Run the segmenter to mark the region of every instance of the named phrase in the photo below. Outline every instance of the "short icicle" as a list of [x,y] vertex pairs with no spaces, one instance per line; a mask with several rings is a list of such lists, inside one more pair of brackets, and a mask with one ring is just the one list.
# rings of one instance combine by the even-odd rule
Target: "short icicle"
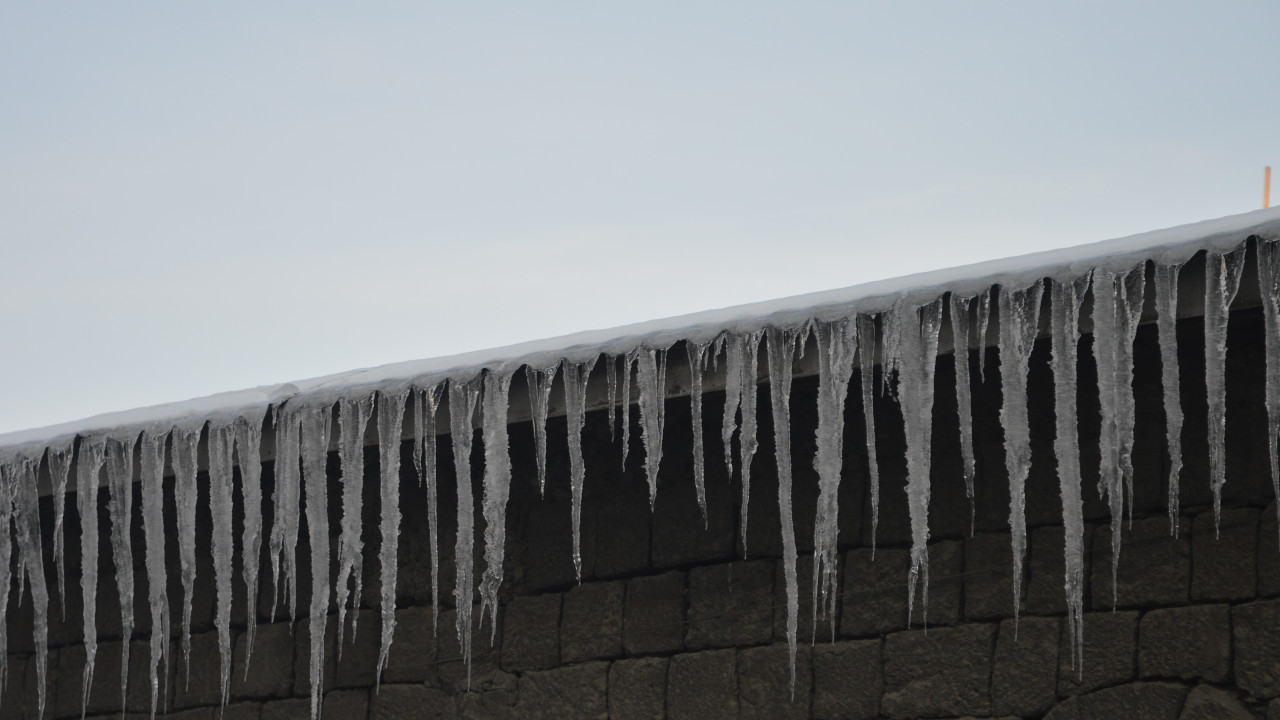
[[55,563],[62,618],[66,620],[65,553],[64,520],[69,476],[74,446],[74,438],[60,446],[50,446],[46,453],[46,461],[53,488],[52,497],[54,509],[53,554]]
[[1064,283],[1055,281],[1051,283],[1051,314],[1052,344],[1051,365],[1055,386],[1055,451],[1063,512],[1064,540],[1064,586],[1068,626],[1071,642],[1072,666],[1082,678],[1084,558],[1084,527],[1077,403],[1077,370],[1079,333],[1079,315],[1083,298],[1088,288],[1089,279],[1087,275],[1077,281]]
[[621,466],[625,473],[626,461],[629,453],[630,441],[630,400],[633,357],[629,354],[623,354],[617,357],[621,362],[621,381],[620,402],[618,410],[621,427]]
[[[856,320],[851,317],[817,324],[814,329],[819,363],[818,419],[814,465],[818,475],[819,491],[814,527],[814,561],[811,615],[813,619],[811,642],[815,639],[819,617],[834,619],[837,588],[839,490],[843,464],[844,412],[858,340]],[[833,642],[835,626],[832,622],[831,627]]]
[[1013,609],[1016,629],[1019,613],[1026,548],[1025,485],[1030,472],[1031,442],[1029,431],[1028,396],[1027,390],[1029,363],[1038,332],[1043,283],[1037,282],[1027,288],[1014,290],[1002,287],[999,296],[999,349],[1003,395],[1000,415],[1004,433],[1004,447],[1010,494],[1010,525],[1011,529]]
[[874,411],[874,370],[876,362],[876,329],[875,320],[872,316],[860,315],[856,318],[861,403],[862,407],[865,432],[871,505],[871,518],[872,524],[871,541],[872,559],[875,555],[879,510],[879,475],[876,442]]
[[473,436],[473,419],[480,392],[478,381],[463,384],[450,380],[448,384],[450,424],[457,489],[457,532],[455,550],[456,583],[454,593],[456,608],[456,629],[464,664],[467,669],[467,686],[470,688],[472,619],[474,584],[474,499],[471,480],[472,476],[471,460]]
[[191,623],[194,586],[196,574],[195,549],[195,513],[197,501],[197,457],[198,445],[203,423],[197,425],[176,427],[171,433],[172,459],[175,480],[174,487],[181,579],[183,592],[181,647],[184,659],[184,688],[189,687],[191,639]]
[[643,441],[646,453],[645,466],[651,510],[656,500],[657,480],[662,457],[665,416],[665,400],[667,351],[663,349],[640,349],[634,352],[637,369],[637,380]]
[[221,705],[226,706],[229,696],[232,653],[230,627],[230,616],[232,597],[234,538],[233,519],[234,472],[234,424],[220,425],[210,424],[207,437],[210,505],[212,524],[212,545],[217,605],[214,621],[219,642]]
[[795,687],[798,622],[798,605],[797,556],[792,503],[792,478],[789,407],[794,357],[798,338],[796,331],[769,327],[767,357],[772,407],[778,480],[778,499],[783,551],[783,563],[787,610],[787,635],[790,657],[790,683],[791,695],[794,700]]
[[541,497],[545,492],[547,435],[546,430],[550,397],[554,379],[559,365],[554,365],[546,368],[536,369],[525,365],[525,369],[531,412],[531,419],[535,442],[539,491]]
[[18,573],[26,576],[32,600],[33,622],[33,642],[36,651],[35,660],[37,679],[38,718],[44,716],[48,651],[48,593],[44,572],[39,511],[38,480],[40,460],[38,456],[34,459],[23,458],[18,467],[19,472],[14,488],[13,524],[19,550]]
[[[1263,310],[1265,342],[1265,401],[1268,417],[1268,445],[1272,485],[1275,496],[1280,498],[1280,241],[1259,241],[1257,245],[1258,278]],[[1280,503],[1277,503],[1277,514],[1280,519]]]
[[150,654],[148,669],[151,692],[150,717],[155,718],[159,697],[160,667],[165,669],[165,678],[169,678],[168,648],[170,633],[170,623],[166,584],[163,484],[165,464],[165,450],[168,433],[154,427],[144,432],[141,439],[140,476],[146,571],[148,587],[148,599],[152,621],[149,648]]
[[1183,463],[1182,457],[1181,438],[1184,417],[1181,405],[1180,376],[1176,334],[1177,316],[1178,274],[1182,265],[1157,265],[1154,269],[1155,306],[1157,315],[1157,328],[1162,369],[1163,406],[1166,422],[1166,444],[1169,463],[1167,504],[1171,535],[1175,537],[1179,534],[1180,492],[1180,474]]
[[1227,253],[1209,252],[1206,257],[1205,313],[1204,317],[1210,477],[1214,505],[1215,535],[1218,530],[1221,511],[1221,493],[1226,481],[1226,364],[1229,309],[1239,288],[1245,257],[1245,245]]
[[582,435],[585,425],[586,389],[590,374],[596,361],[592,360],[579,364],[565,359],[562,366],[567,422],[567,437],[571,474],[572,514],[572,552],[576,579],[581,584],[581,514],[585,472],[585,466],[582,448]]
[[400,487],[400,450],[405,408],[409,393],[407,389],[396,392],[379,392],[377,403],[377,425],[379,438],[381,530],[380,561],[381,603],[381,628],[380,647],[377,668],[377,685],[386,666],[395,628],[398,545],[401,517],[399,497]]
[[317,720],[321,717],[323,688],[324,640],[330,596],[330,584],[329,529],[326,468],[332,416],[331,405],[322,405],[300,411],[299,435],[302,458],[302,478],[306,496],[306,518],[308,524],[312,583],[309,613],[309,666],[311,719]]
[[[126,439],[109,438],[106,445],[106,462],[109,496],[110,541],[112,549],[121,614],[122,628],[121,652],[122,658],[121,668],[128,668],[134,620],[134,580],[131,536],[133,463],[133,455],[137,437],[131,436]],[[122,673],[120,688],[121,708],[126,705],[128,680],[127,673]]]
[[978,343],[979,377],[980,383],[985,383],[986,379],[985,370],[985,361],[991,312],[993,288],[989,287],[974,299],[977,304],[976,318],[977,322],[976,334]]
[[512,469],[509,451],[508,423],[509,393],[512,376],[509,372],[487,371],[484,376],[482,427],[484,447],[483,504],[482,510],[485,523],[484,546],[485,567],[480,584],[480,621],[482,625],[487,611],[490,623],[492,645],[496,638],[498,595],[503,579],[503,562],[505,549],[506,511],[510,493]]
[[950,316],[953,339],[953,352],[960,445],[966,496],[969,503],[970,515],[970,536],[973,537],[976,511],[974,482],[976,474],[976,465],[974,449],[972,402],[970,379],[969,352],[971,345],[971,325],[969,314],[974,298],[962,298],[951,293]]
[[441,396],[442,385],[435,385],[430,387],[415,391],[415,462],[420,480],[427,490],[427,510],[431,575],[431,599],[433,626],[433,634],[437,631],[439,608],[438,580],[439,576],[438,521],[437,436],[437,414]]
[[617,433],[617,400],[618,394],[617,381],[617,365],[615,356],[604,355],[605,362],[608,404],[608,416],[612,441],[616,441]]
[[691,416],[693,454],[693,471],[696,496],[705,529],[708,521],[706,504],[704,434],[703,429],[703,375],[705,367],[708,344],[686,341],[685,344],[688,355],[690,371]]
[[[725,355],[725,397],[721,433],[724,456],[728,477],[732,478],[734,471],[734,465],[732,439],[735,432],[738,428],[738,414],[741,402],[744,384],[743,369],[745,362],[745,338],[740,335],[722,335],[716,342],[716,346],[721,347]],[[743,515],[745,519],[745,504]],[[745,548],[745,534],[743,540]]]
[[261,450],[263,417],[246,418],[241,416],[234,421],[235,445],[238,465],[240,469],[243,522],[241,550],[242,574],[246,589],[247,626],[246,650],[244,668],[245,677],[248,677],[255,637],[257,620],[259,563],[262,540],[263,514],[263,499],[261,483]]
[[357,628],[358,610],[361,600],[363,572],[363,541],[364,442],[368,423],[373,413],[375,398],[374,393],[363,393],[356,397],[342,399],[339,403],[338,425],[342,494],[342,514],[339,539],[335,604],[338,611],[336,649],[338,660],[342,658],[345,621],[348,608],[351,613],[351,639],[354,643]]

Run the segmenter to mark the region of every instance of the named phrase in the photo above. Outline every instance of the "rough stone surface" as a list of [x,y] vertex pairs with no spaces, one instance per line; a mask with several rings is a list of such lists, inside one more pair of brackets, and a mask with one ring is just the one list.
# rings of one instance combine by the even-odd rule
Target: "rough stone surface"
[[1273,501],[1262,511],[1259,530],[1257,559],[1258,593],[1265,598],[1280,595],[1280,533],[1277,529],[1277,504]]
[[[337,641],[335,637],[335,647],[341,657],[335,657],[335,687],[343,688],[360,687],[370,687],[377,682],[377,666],[380,644],[380,620],[379,613],[367,610],[361,610],[354,613],[348,611],[341,649],[337,649]],[[353,616],[357,617],[354,638],[351,626]]]
[[559,662],[558,632],[561,608],[561,594],[552,594],[514,598],[505,610],[506,624],[502,638],[501,663],[503,669],[509,671],[536,670],[554,668]]
[[1058,695],[1073,695],[1128,681],[1134,678],[1138,620],[1138,612],[1085,613],[1083,624],[1084,649],[1080,668],[1073,668],[1069,633],[1064,623],[1059,650]]
[[1280,645],[1280,601],[1271,600],[1236,606],[1232,609],[1233,632],[1235,644],[1234,665],[1236,685],[1247,694],[1257,699],[1267,699],[1280,696],[1280,654],[1275,651]]
[[435,667],[437,639],[436,632],[450,632],[453,628],[433,628],[432,608],[428,607],[409,607],[397,610],[395,631],[382,678],[383,683],[399,683],[426,682],[435,677]]
[[220,720],[260,720],[262,711],[262,705],[258,703],[248,702],[230,704],[224,709]]
[[520,679],[517,709],[521,717],[554,719],[571,717],[584,719],[597,718],[601,720],[608,717],[607,696],[609,663],[605,662],[592,662],[546,671],[526,672]]
[[261,720],[310,720],[310,701],[306,699],[292,699],[268,702],[262,705],[260,716]]
[[614,658],[622,654],[623,601],[625,585],[622,581],[585,583],[572,589],[564,595],[561,620],[560,659],[562,663],[573,663],[586,660]]
[[383,684],[372,698],[369,720],[430,720],[450,718],[454,717],[455,699],[440,690],[419,685],[393,684]]
[[1238,601],[1255,598],[1257,590],[1256,573],[1258,539],[1259,511],[1254,508],[1223,509],[1216,538],[1212,510],[1199,514],[1194,521],[1192,543],[1194,566],[1191,594],[1194,601]]
[[608,685],[608,708],[610,718],[614,720],[645,720],[664,717],[668,664],[668,658],[642,658],[630,660],[618,660],[610,666]]
[[[252,655],[248,654],[248,633],[243,633],[236,639],[231,684],[231,697],[260,699],[290,697],[294,687],[294,640],[289,623],[260,624],[256,630]],[[250,664],[246,673],[246,658]]]
[[986,715],[990,709],[991,656],[996,632],[995,624],[974,624],[951,628],[939,628],[928,631],[910,631],[888,635],[884,649],[884,673],[885,691],[882,701],[884,715],[895,718],[937,717],[968,714]]
[[1178,720],[1254,720],[1254,716],[1239,700],[1234,694],[1212,686],[1202,685],[1190,690]]
[[[878,635],[907,628],[907,589],[905,580],[910,569],[910,555],[907,549],[878,548],[872,561],[870,548],[858,548],[846,554],[840,629],[840,635],[858,637]],[[959,622],[964,560],[961,542],[945,541],[929,545],[929,563],[930,583],[927,616],[929,626],[953,625]],[[912,626],[919,626],[923,618],[923,597],[918,588]]]
[[[813,556],[802,556],[797,559],[797,594],[798,598],[797,637],[799,641],[806,642],[810,641],[827,642],[832,641],[838,622],[840,603],[838,597],[835,603],[835,618],[819,617],[816,627],[814,622],[813,587]],[[784,563],[777,563],[775,568],[773,610],[773,641],[778,642],[787,642],[787,611]],[[838,581],[834,592],[840,592]],[[817,611],[822,614],[821,607]]]
[[1176,684],[1160,682],[1140,682],[1105,689],[1078,697],[1078,717],[1082,720],[1114,720],[1120,718],[1142,718],[1146,720],[1177,720],[1187,694],[1186,688]]
[[1139,671],[1142,677],[1154,677],[1179,678],[1185,680],[1203,679],[1212,682],[1224,682],[1231,672],[1231,627],[1230,608],[1227,604],[1151,610],[1144,615],[1139,625]]
[[811,650],[814,691],[812,709],[814,718],[846,718],[850,720],[860,720],[878,717],[883,686],[881,651],[882,642],[879,638],[817,645]]
[[[964,600],[965,620],[976,621],[1008,618],[1013,616],[1012,558],[1011,536],[1008,532],[977,533],[964,541],[964,569],[965,573]],[[1028,575],[1024,564],[1024,592]]]
[[1061,623],[1055,618],[1024,617],[1017,622],[1006,620],[1000,623],[995,655],[991,687],[993,713],[1023,716],[1037,715],[1048,709],[1056,698],[1057,674],[1057,656]]
[[364,689],[348,689],[333,691],[325,695],[322,711],[322,720],[348,720],[368,717],[369,697],[369,691]]
[[695,568],[689,572],[689,624],[685,642],[687,649],[748,645],[768,642],[772,633],[772,608],[774,561],[755,560]]
[[[1064,588],[1064,530],[1059,526],[1037,528],[1030,532],[1030,566],[1027,571],[1027,586],[1025,596],[1025,609],[1027,614],[1038,615],[1065,614],[1067,609]],[[1089,579],[1091,555],[1085,554],[1085,580]],[[1091,531],[1087,525],[1085,529],[1086,550]],[[1085,600],[1089,597],[1086,587]]]
[[637,655],[677,651],[683,648],[685,628],[685,572],[672,571],[658,575],[639,577],[628,580],[626,586],[623,637],[623,648],[628,655]]
[[[1185,533],[1177,538],[1170,537],[1168,519],[1158,518],[1133,519],[1132,525],[1124,522],[1121,535],[1122,543],[1115,585],[1117,607],[1139,607],[1186,604],[1189,596],[1191,563],[1189,539]],[[1095,531],[1093,544],[1092,603],[1095,610],[1112,608],[1112,584],[1111,531],[1109,526],[1101,526]]]
[[736,660],[737,650],[725,649],[675,655],[671,658],[667,678],[667,717],[671,720],[703,720],[714,717],[737,717],[738,706]]
[[739,718],[757,718],[761,720],[810,717],[811,682],[810,655],[808,646],[798,647],[795,669],[794,692],[792,686],[788,644],[777,644],[740,650],[737,661],[739,693]]
[[[303,618],[294,626],[295,654],[293,663],[294,673],[294,687],[293,694],[298,697],[309,697],[311,692],[310,661],[311,638],[307,619]],[[336,619],[331,616],[326,624],[324,640],[325,649],[321,675],[322,691],[327,692],[334,687],[335,673]]]

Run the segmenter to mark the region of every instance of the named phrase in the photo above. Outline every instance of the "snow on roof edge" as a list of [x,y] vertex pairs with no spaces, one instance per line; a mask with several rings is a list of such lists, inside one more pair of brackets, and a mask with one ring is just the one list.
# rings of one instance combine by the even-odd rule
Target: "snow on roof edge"
[[791,325],[808,319],[884,311],[899,299],[924,305],[947,291],[971,297],[994,285],[1025,287],[1046,277],[1057,279],[1076,278],[1093,269],[1124,270],[1146,260],[1167,264],[1184,262],[1202,250],[1227,251],[1252,236],[1280,240],[1280,206],[1114,239],[918,273],[841,288],[752,303],[435,358],[399,362],[292,382],[216,394],[189,400],[103,414],[49,426],[0,434],[0,449],[41,452],[45,446],[70,442],[76,435],[131,434],[146,428],[163,429],[240,416],[261,417],[271,405],[285,400],[326,402],[357,389],[404,387],[413,384],[434,384],[448,378],[467,382],[485,369],[515,369],[522,365],[548,368],[561,360],[584,361],[602,353],[619,354],[640,347],[667,347],[679,340],[708,341],[724,331],[756,329],[769,325]]

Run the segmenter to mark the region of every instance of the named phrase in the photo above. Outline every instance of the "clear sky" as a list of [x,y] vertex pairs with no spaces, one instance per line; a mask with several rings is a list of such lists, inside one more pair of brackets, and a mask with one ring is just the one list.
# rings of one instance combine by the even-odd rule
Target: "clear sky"
[[1088,242],[1260,208],[1263,165],[1280,166],[1278,3],[924,3],[684,3],[395,3],[4,2],[0,12],[0,433],[97,414],[401,360],[429,357],[817,290],[1036,250]]

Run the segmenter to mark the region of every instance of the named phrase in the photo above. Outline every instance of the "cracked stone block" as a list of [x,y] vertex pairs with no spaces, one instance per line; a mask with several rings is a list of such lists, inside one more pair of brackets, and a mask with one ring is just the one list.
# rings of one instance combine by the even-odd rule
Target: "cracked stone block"
[[1212,682],[1225,682],[1231,673],[1231,628],[1230,607],[1224,604],[1152,610],[1144,615],[1139,626],[1139,670],[1142,677],[1175,677],[1185,680],[1203,679]]
[[907,631],[890,635],[886,638],[884,650],[884,671],[885,691],[882,701],[882,711],[891,718],[910,718],[989,714],[991,705],[990,699],[991,661],[996,632],[995,624],[973,624],[950,628],[936,628],[929,631]]
[[1275,651],[1280,645],[1280,601],[1272,600],[1239,605],[1232,608],[1233,633],[1235,645],[1234,664],[1236,686],[1255,699],[1269,699],[1280,695],[1280,654]]

